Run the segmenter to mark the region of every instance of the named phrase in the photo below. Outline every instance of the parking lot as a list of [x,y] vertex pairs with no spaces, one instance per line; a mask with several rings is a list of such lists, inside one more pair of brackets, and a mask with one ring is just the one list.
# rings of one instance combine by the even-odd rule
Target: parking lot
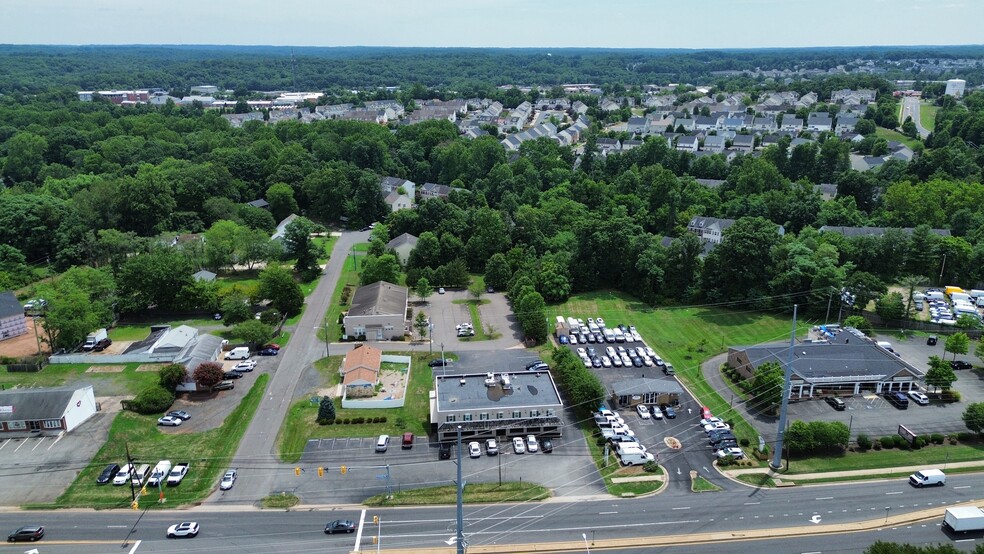
[[416,303],[413,307],[415,312],[423,311],[428,314],[433,325],[431,336],[436,346],[444,344],[446,350],[453,350],[464,344],[475,344],[484,349],[509,348],[521,343],[522,339],[521,327],[513,314],[504,293],[484,293],[481,299],[490,301],[478,307],[483,326],[486,331],[491,327],[501,338],[490,341],[463,341],[457,337],[455,326],[464,323],[472,323],[471,314],[468,304],[463,302],[459,303],[453,302],[468,300],[472,298],[467,290],[449,290],[444,294],[431,294],[425,303]]
[[[402,449],[399,437],[392,437],[387,452],[375,452],[376,437],[321,439],[309,440],[299,465],[330,468],[321,479],[307,471],[301,476],[285,475],[278,478],[278,486],[299,496],[307,503],[332,502],[359,502],[372,495],[385,493],[387,489],[387,466],[391,490],[398,491],[404,486],[415,488],[453,484],[456,477],[455,450],[450,460],[439,460],[438,444],[423,436],[417,436],[411,449]],[[488,456],[482,441],[482,456],[473,459],[468,456],[467,443],[463,445],[462,460],[463,477],[466,483],[493,483],[501,481],[523,481],[536,483],[552,489],[555,496],[579,496],[605,493],[581,433],[572,432],[553,440],[553,453],[542,452],[515,454],[510,443],[499,443],[499,455]],[[345,475],[339,470],[342,465],[347,466]]]

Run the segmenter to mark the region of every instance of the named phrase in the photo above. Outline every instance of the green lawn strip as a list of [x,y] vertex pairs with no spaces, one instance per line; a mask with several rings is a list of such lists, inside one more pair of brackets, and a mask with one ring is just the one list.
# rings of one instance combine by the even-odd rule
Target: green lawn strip
[[[955,445],[937,445],[927,446],[917,450],[905,450],[893,449],[871,450],[864,452],[847,452],[841,455],[828,455],[805,458],[793,458],[789,463],[789,470],[783,473],[794,480],[796,474],[885,468],[923,465],[930,467],[956,462],[975,461],[984,459],[984,443],[963,443]],[[877,440],[876,436],[871,440]]]
[[324,274],[319,274],[319,276],[313,280],[309,282],[303,282],[299,283],[301,289],[304,296],[307,297],[314,291],[323,275]]
[[150,333],[150,326],[125,325],[109,328],[108,333],[109,338],[115,341],[138,341],[146,339]]
[[285,347],[288,343],[292,335],[289,331],[283,331],[270,341],[281,346],[281,348]]
[[482,322],[480,313],[479,306],[490,303],[489,299],[469,299],[465,300],[455,300],[451,302],[454,304],[467,304],[470,312],[471,320],[475,333],[473,337],[465,337],[458,339],[466,342],[488,340],[494,337],[487,334]]
[[96,395],[135,395],[148,386],[158,382],[158,372],[137,372],[136,370],[141,364],[131,363],[126,365],[122,372],[85,372],[90,368],[99,366],[94,364],[49,364],[39,372],[30,373],[20,372],[0,372],[0,384],[8,389],[17,386],[30,388],[39,387],[49,388],[80,384],[92,384]]
[[[733,311],[715,308],[676,308],[654,309],[627,295],[610,291],[603,291],[573,296],[566,303],[549,308],[548,319],[552,320],[558,315],[586,318],[601,316],[610,328],[620,324],[635,325],[645,341],[664,359],[673,363],[678,376],[703,405],[708,406],[715,415],[734,422],[736,436],[747,439],[753,444],[757,443],[758,433],[732,410],[728,399],[709,385],[700,370],[700,364],[708,358],[724,352],[732,345],[750,345],[789,339],[790,321],[788,316],[759,312]],[[798,334],[805,333],[810,324],[801,322]],[[639,371],[657,371],[654,367]]]
[[920,125],[928,131],[933,132],[935,128],[935,122],[939,108],[933,104],[928,102],[922,102],[920,105]]
[[711,492],[723,490],[720,487],[712,483],[703,477],[698,475],[692,482],[692,486],[691,487],[693,492]]
[[658,480],[621,483],[612,482],[612,477],[626,477],[648,475],[658,476],[663,474],[662,467],[653,473],[642,472],[641,466],[623,467],[620,463],[614,451],[609,450],[608,465],[604,466],[604,447],[598,444],[599,432],[595,430],[583,430],[592,457],[609,493],[616,496],[627,494],[639,495],[649,493],[658,490],[663,486],[663,482]]
[[[505,482],[500,485],[496,483],[482,484],[466,484],[463,493],[463,503],[486,503],[539,501],[550,497],[550,490],[537,484],[517,482]],[[368,498],[363,503],[369,506],[428,505],[455,504],[457,496],[457,487],[453,485],[442,486],[395,492],[390,499],[384,494]]]
[[285,509],[290,508],[300,503],[300,499],[295,495],[291,494],[283,493],[278,495],[270,495],[261,499],[261,507],[268,509]]
[[775,487],[776,485],[774,480],[768,473],[756,473],[752,474],[740,474],[734,477],[740,481],[751,485],[763,487]]
[[[785,480],[798,485],[803,484],[814,484],[844,482],[864,481],[868,480],[898,478],[906,478],[912,474],[912,470],[902,472],[888,472],[862,475],[842,476],[835,476],[822,478],[808,479],[800,479],[793,475],[786,477],[780,476],[780,480]],[[944,470],[947,475],[966,473],[976,473],[984,470],[984,460],[980,466],[968,467],[949,467]]]
[[[399,435],[405,432],[411,432],[419,436],[426,436],[429,430],[429,392],[433,386],[432,373],[426,362],[436,357],[423,353],[413,353],[410,380],[403,408],[377,409],[342,409],[340,396],[335,398],[336,424],[320,425],[316,423],[318,404],[312,403],[309,397],[295,402],[289,410],[278,436],[278,452],[283,461],[293,463],[298,461],[308,440],[319,438],[346,437],[372,437],[382,434]],[[322,388],[331,388],[339,382],[338,369],[341,362],[341,357],[332,357],[328,362],[320,361],[315,365],[321,375]],[[378,423],[340,424],[338,420],[360,418],[368,419],[385,417],[387,421]]]
[[322,264],[327,262],[333,249],[333,248],[339,237],[329,235],[325,237],[317,237],[312,240],[317,252],[317,261]]
[[[108,463],[124,464],[127,449],[136,462],[153,465],[163,459],[191,464],[188,474],[178,487],[163,487],[167,500],[163,507],[175,507],[195,503],[208,495],[217,484],[219,476],[228,466],[263,395],[269,376],[262,373],[236,408],[227,417],[221,427],[200,433],[163,432],[156,425],[157,415],[147,416],[124,411],[118,414],[112,424],[108,439],[87,467],[83,469],[74,482],[54,503],[30,507],[49,509],[71,507],[88,507],[100,509],[129,507],[131,499],[129,486],[95,485],[95,479]],[[148,495],[140,496],[142,508],[159,507],[157,491],[148,491]]]
[[328,323],[328,331],[329,341],[334,342],[340,340],[342,332],[342,327],[337,323],[342,312],[348,310],[348,304],[344,305],[341,304],[341,298],[342,292],[346,285],[351,286],[353,295],[358,286],[359,280],[358,273],[355,268],[355,260],[350,256],[346,258],[339,280],[332,295],[330,305],[326,315]]
[[915,148],[917,144],[922,144],[919,140],[908,137],[896,131],[880,127],[876,127],[876,136],[891,141],[897,141],[906,145],[910,148]]

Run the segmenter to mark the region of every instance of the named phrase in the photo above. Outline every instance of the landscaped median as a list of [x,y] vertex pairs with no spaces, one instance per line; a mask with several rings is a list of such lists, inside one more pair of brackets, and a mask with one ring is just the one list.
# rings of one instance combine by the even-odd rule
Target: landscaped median
[[643,466],[636,466],[622,467],[614,451],[610,449],[608,455],[606,464],[602,435],[595,430],[584,430],[585,438],[594,461],[609,493],[616,496],[629,497],[655,492],[665,487],[666,479],[664,471],[656,462],[648,463]]
[[[506,503],[534,501],[539,501],[550,497],[551,493],[546,487],[529,483],[513,482],[505,482],[501,484],[466,484],[463,493],[463,502],[471,504],[480,503]],[[453,485],[409,490],[397,492],[390,496],[384,494],[371,497],[365,500],[364,504],[370,506],[444,505],[457,503],[457,487]]]
[[145,416],[130,412],[122,412],[116,416],[110,429],[108,440],[71,486],[53,503],[27,506],[38,509],[51,509],[71,507],[87,507],[101,509],[130,507],[131,501],[130,486],[97,485],[94,480],[109,463],[124,465],[128,448],[130,456],[139,463],[156,464],[158,460],[190,461],[190,470],[179,486],[163,488],[167,503],[160,504],[158,490],[148,490],[147,494],[139,496],[141,508],[182,506],[202,500],[217,486],[219,476],[227,467],[259,404],[269,378],[268,374],[262,374],[234,410],[226,418],[221,427],[200,433],[163,433],[156,425],[157,415]]

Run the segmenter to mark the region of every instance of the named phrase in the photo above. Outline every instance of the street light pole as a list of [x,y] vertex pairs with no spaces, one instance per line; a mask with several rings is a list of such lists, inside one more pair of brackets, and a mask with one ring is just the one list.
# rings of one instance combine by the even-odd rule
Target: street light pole
[[324,319],[324,328],[326,348],[326,357],[330,357],[330,352],[329,347],[330,343],[328,333],[327,314]]
[[587,533],[582,533],[582,539],[584,540],[585,548],[587,553],[590,554],[590,550],[587,539],[586,534]]
[[463,493],[462,470],[462,427],[458,424],[457,429],[457,501],[456,524],[457,528],[456,537],[456,550],[457,554],[464,554],[465,548],[463,530]]

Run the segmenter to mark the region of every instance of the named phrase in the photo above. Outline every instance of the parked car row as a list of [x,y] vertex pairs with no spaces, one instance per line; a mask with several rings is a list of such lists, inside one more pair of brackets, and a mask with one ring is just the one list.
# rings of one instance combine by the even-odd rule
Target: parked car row
[[609,328],[603,318],[588,318],[587,323],[582,319],[577,319],[569,317],[558,316],[558,338],[562,344],[623,343],[643,342],[635,327],[622,324]]
[[735,459],[743,459],[745,456],[744,451],[739,447],[736,436],[733,433],[729,425],[720,418],[714,416],[707,407],[702,407],[699,412],[700,419],[698,424],[708,436],[708,442],[715,456],[720,459],[731,457]]

